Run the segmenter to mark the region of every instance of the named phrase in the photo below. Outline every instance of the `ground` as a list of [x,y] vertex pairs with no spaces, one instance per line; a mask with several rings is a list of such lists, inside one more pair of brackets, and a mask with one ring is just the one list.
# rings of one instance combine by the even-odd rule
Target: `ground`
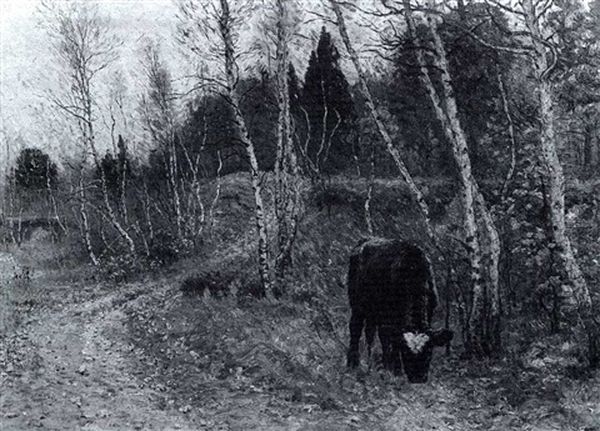
[[345,315],[343,307],[328,314],[329,324],[315,325],[315,318],[325,313],[317,306],[273,304],[258,300],[234,304],[233,299],[186,298],[178,291],[178,274],[161,274],[152,280],[116,285],[99,283],[79,272],[70,278],[37,266],[23,250],[0,253],[2,312],[0,367],[0,430],[48,429],[121,430],[137,429],[176,430],[434,430],[600,430],[600,379],[598,375],[574,376],[544,366],[545,357],[538,358],[538,367],[518,368],[508,359],[480,363],[463,361],[453,354],[447,356],[438,351],[429,384],[412,385],[370,366],[351,373],[344,368]]

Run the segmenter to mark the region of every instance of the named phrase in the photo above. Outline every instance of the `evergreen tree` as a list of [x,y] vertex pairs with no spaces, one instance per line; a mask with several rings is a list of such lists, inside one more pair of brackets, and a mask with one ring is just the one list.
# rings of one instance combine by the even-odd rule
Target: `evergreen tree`
[[[502,175],[505,170],[495,154],[509,154],[506,150],[508,143],[506,120],[502,105],[498,79],[506,81],[514,62],[513,56],[489,48],[465,34],[463,28],[476,28],[475,33],[493,45],[504,46],[509,43],[503,33],[496,27],[507,22],[502,10],[476,3],[464,5],[458,12],[451,12],[445,15],[445,22],[439,26],[440,35],[447,49],[450,72],[460,120],[467,136],[474,171],[477,176]],[[454,170],[448,150],[449,146],[443,143],[446,139],[432,109],[427,93],[419,81],[420,72],[417,66],[414,41],[406,33],[397,45],[394,79],[387,93],[390,109],[400,125],[405,143],[405,151],[418,155],[416,171],[427,176]],[[435,86],[439,88],[441,84],[439,73],[432,64],[434,59],[426,54],[426,59]],[[431,36],[425,25],[415,27],[418,39],[429,44]],[[493,14],[493,22],[482,22],[482,17]]]
[[19,154],[16,161],[16,166],[14,174],[16,186],[23,189],[36,190],[47,189],[48,183],[53,189],[57,184],[58,175],[56,165],[51,161],[49,156],[38,148],[24,148]]
[[[100,169],[103,170],[107,188],[110,194],[114,196],[122,193],[123,178],[131,178],[132,172],[131,165],[125,142],[120,134],[119,136],[117,145],[118,147],[118,153],[116,159],[111,152],[107,152],[100,162]],[[95,176],[97,180],[101,178],[100,170],[97,167]]]
[[311,52],[309,63],[302,92],[302,105],[308,117],[309,123],[304,131],[308,135],[305,158],[307,163],[311,163],[319,172],[333,173],[347,167],[352,157],[352,144],[348,142],[349,134],[354,117],[353,103],[348,83],[339,65],[339,54],[332,40],[330,33],[323,26],[316,51]]
[[302,94],[301,92],[300,83],[294,65],[290,62],[288,72],[288,88],[290,103],[290,108],[294,114],[295,113],[298,112],[301,101]]
[[[246,95],[240,100],[241,108],[245,115],[250,134],[254,143],[259,166],[261,170],[272,170],[274,166],[275,160],[277,136],[276,132],[277,116],[277,109],[274,84],[275,84],[274,77],[270,77],[268,71],[262,70],[259,76],[253,77],[249,77],[240,81],[240,90]],[[242,148],[238,146],[238,152],[243,156],[241,170],[247,170],[247,164],[246,157]]]

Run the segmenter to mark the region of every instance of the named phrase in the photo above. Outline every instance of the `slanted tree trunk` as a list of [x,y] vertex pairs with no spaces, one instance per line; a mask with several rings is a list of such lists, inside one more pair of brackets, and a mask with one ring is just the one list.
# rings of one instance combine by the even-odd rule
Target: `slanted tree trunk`
[[238,69],[236,62],[235,49],[232,32],[233,19],[231,15],[228,0],[220,0],[221,9],[218,23],[220,35],[224,45],[224,61],[227,89],[224,95],[232,110],[234,123],[239,134],[239,138],[245,148],[250,166],[251,185],[253,190],[255,205],[255,218],[258,240],[258,253],[260,277],[267,297],[273,297],[273,288],[270,264],[265,207],[262,195],[262,188],[260,179],[258,162],[256,156],[253,142],[250,135],[242,112],[240,108],[240,99],[236,89],[238,80],[236,73]]
[[107,185],[106,175],[100,162],[95,143],[95,139],[92,121],[91,104],[91,100],[90,102],[89,115],[87,123],[88,133],[88,145],[91,150],[96,167],[100,173],[101,189],[104,205],[106,209],[108,218],[110,222],[127,244],[132,257],[136,255],[136,249],[134,241],[121,224],[118,219],[110,201],[109,193]]
[[368,86],[366,76],[348,33],[345,19],[340,6],[336,0],[328,0],[336,16],[336,23],[341,37],[352,62],[358,75],[360,89],[365,99],[367,108],[384,143],[388,152],[392,158],[402,178],[407,185],[422,214],[426,230],[428,235],[435,245],[439,244],[431,223],[429,212],[429,208],[422,193],[409,172],[384,123],[381,119],[378,113],[370,90]]
[[91,263],[96,267],[99,263],[99,262],[94,252],[92,244],[87,209],[87,199],[85,191],[85,186],[83,180],[83,169],[81,169],[79,175],[78,193],[79,195],[79,213],[81,221],[81,228],[82,238],[88,254]]
[[91,151],[95,165],[98,169],[100,174],[102,195],[108,218],[110,222],[128,246],[131,254],[135,256],[135,245],[131,237],[118,220],[110,202],[108,193],[105,173],[101,166],[96,146],[93,109],[94,99],[92,84],[98,73],[107,67],[115,60],[116,50],[116,43],[111,37],[104,21],[99,18],[97,6],[85,3],[66,4],[64,8],[53,12],[50,5],[44,5],[52,14],[51,19],[55,21],[50,27],[50,34],[55,40],[55,46],[58,52],[58,59],[63,63],[70,81],[69,92],[69,97],[63,100],[53,99],[54,103],[77,123],[81,131],[83,152]]
[[[435,1],[429,1],[426,16],[426,23],[432,37],[433,49],[433,66],[440,72],[441,96],[433,84],[422,49],[418,49],[416,54],[422,80],[446,136],[452,146],[452,151],[459,172],[460,193],[463,210],[463,228],[470,267],[471,287],[471,297],[469,311],[466,321],[465,336],[465,346],[468,353],[478,355],[488,355],[500,347],[498,343],[500,337],[498,333],[490,334],[488,330],[494,328],[500,329],[500,324],[494,321],[501,319],[499,312],[498,257],[500,252],[498,234],[484,199],[479,190],[473,175],[466,136],[459,119],[445,48],[438,31]],[[404,12],[410,36],[416,39],[416,28],[409,0],[403,0]],[[478,221],[484,227],[481,236],[478,227]],[[476,212],[476,206],[481,215],[478,219]],[[486,263],[486,272],[481,266]],[[487,281],[483,276],[487,271]]]

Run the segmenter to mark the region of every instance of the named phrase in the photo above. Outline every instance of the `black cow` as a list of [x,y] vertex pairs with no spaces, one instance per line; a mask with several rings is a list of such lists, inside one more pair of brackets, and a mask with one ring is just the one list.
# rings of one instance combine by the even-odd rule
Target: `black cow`
[[398,375],[403,367],[409,381],[413,383],[422,383],[427,381],[430,362],[434,346],[443,346],[453,338],[453,331],[445,330],[431,331],[431,320],[437,301],[434,279],[429,259],[423,250],[415,244],[399,240],[377,239],[370,239],[359,245],[351,256],[348,280],[348,291],[351,309],[350,330],[350,346],[347,359],[349,367],[356,367],[359,363],[359,342],[364,325],[369,355],[375,334],[378,330],[383,352],[383,365]]

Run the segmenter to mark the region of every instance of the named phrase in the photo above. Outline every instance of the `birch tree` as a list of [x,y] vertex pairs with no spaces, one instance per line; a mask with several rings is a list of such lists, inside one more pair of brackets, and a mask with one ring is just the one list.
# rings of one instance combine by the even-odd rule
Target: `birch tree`
[[276,71],[278,114],[278,128],[277,153],[275,163],[276,188],[275,197],[275,209],[277,221],[277,252],[274,263],[277,276],[281,277],[292,262],[292,252],[296,234],[301,202],[301,185],[297,158],[294,149],[294,133],[291,115],[288,80],[290,40],[293,28],[293,17],[289,7],[289,1],[276,0]]
[[587,340],[586,355],[590,365],[596,366],[600,365],[600,324],[591,309],[592,301],[590,292],[575,256],[567,231],[565,215],[565,181],[564,174],[558,154],[558,138],[556,132],[554,104],[554,86],[551,78],[559,61],[559,51],[553,43],[552,36],[546,22],[549,12],[555,5],[555,1],[521,0],[520,5],[522,16],[532,49],[530,56],[533,67],[537,89],[540,123],[540,148],[541,158],[545,166],[544,174],[547,187],[546,196],[549,202],[550,231],[554,245],[553,252],[558,256],[566,275],[567,283],[562,285],[562,295],[564,299],[564,309],[569,316],[571,326],[575,329],[581,343]]
[[420,76],[436,115],[451,146],[459,177],[460,194],[463,211],[464,242],[467,251],[470,268],[471,296],[465,330],[465,347],[469,353],[479,355],[489,355],[500,349],[500,313],[498,268],[500,252],[500,245],[498,233],[484,198],[473,175],[467,139],[459,118],[457,105],[452,86],[452,79],[445,47],[438,30],[439,11],[435,1],[429,0],[424,10],[425,23],[431,38],[430,48],[432,52],[431,59],[432,65],[440,75],[440,86],[435,85],[422,47],[426,45],[426,41],[418,40],[413,6],[409,0],[402,0],[402,9],[385,0],[380,1],[391,13],[404,13],[409,36],[415,40],[417,64],[420,70]]
[[597,365],[600,361],[600,344],[598,337],[600,326],[591,312],[591,294],[577,261],[567,231],[565,216],[565,177],[558,153],[558,140],[555,109],[555,77],[560,58],[560,50],[550,22],[550,15],[561,12],[560,4],[552,0],[519,0],[508,3],[492,0],[487,0],[489,4],[511,14],[517,25],[516,31],[504,30],[513,36],[511,46],[500,46],[492,44],[471,31],[466,30],[468,34],[483,45],[493,49],[523,56],[528,59],[532,67],[538,107],[540,138],[539,155],[544,167],[543,172],[543,182],[546,186],[544,192],[548,210],[553,254],[558,258],[566,279],[561,288],[562,308],[569,316],[570,324],[579,335],[579,339],[587,344],[587,356],[590,363]]
[[227,0],[210,1],[204,0],[186,0],[179,4],[182,21],[186,21],[187,25],[183,25],[181,42],[196,54],[206,54],[220,65],[221,76],[212,79],[204,78],[200,84],[200,88],[209,85],[217,90],[230,107],[239,140],[244,148],[248,161],[255,206],[255,221],[258,249],[259,274],[267,297],[273,297],[272,269],[268,238],[266,210],[260,173],[254,145],[241,106],[238,90],[240,67],[238,63],[239,52],[237,48],[240,24],[250,11],[246,1],[231,3]]
[[437,245],[438,241],[431,223],[428,206],[421,191],[408,170],[384,123],[378,113],[373,97],[369,88],[366,74],[355,50],[349,35],[344,15],[340,5],[336,0],[328,0],[336,18],[336,24],[343,42],[358,76],[360,89],[366,102],[367,108],[380,136],[395,164],[401,177],[406,183],[410,191],[422,214],[427,233],[430,239]]
[[105,216],[116,230],[129,249],[131,255],[135,255],[135,243],[127,231],[119,221],[110,201],[105,174],[101,168],[96,139],[96,108],[94,86],[100,72],[106,69],[117,57],[118,40],[111,36],[110,22],[99,13],[97,6],[84,2],[75,2],[65,5],[55,5],[49,2],[45,6],[48,33],[52,40],[57,59],[65,70],[66,86],[64,96],[51,95],[50,97],[55,106],[76,123],[81,134],[82,159],[79,184],[80,211],[85,241],[92,262],[98,263],[91,250],[91,242],[83,174],[88,154],[91,153],[93,161],[100,173]]
[[552,36],[544,22],[547,12],[553,5],[553,1],[522,0],[520,4],[524,23],[532,46],[531,58],[536,82],[539,107],[540,127],[540,153],[545,166],[545,171],[552,237],[556,247],[555,251],[561,261],[571,286],[564,286],[564,296],[568,303],[575,303],[581,305],[589,304],[591,300],[588,288],[574,255],[570,240],[566,230],[564,193],[565,189],[564,175],[557,149],[557,139],[555,122],[553,85],[551,78],[558,61],[558,51],[551,41]]
[[157,145],[162,155],[169,193],[169,198],[175,220],[176,236],[179,242],[183,243],[183,217],[179,181],[178,181],[180,165],[176,143],[175,107],[174,102],[175,97],[172,85],[171,75],[161,60],[158,46],[149,43],[145,48],[143,66],[146,76],[148,88],[147,95],[142,97],[142,111],[144,126],[149,133],[152,139]]

